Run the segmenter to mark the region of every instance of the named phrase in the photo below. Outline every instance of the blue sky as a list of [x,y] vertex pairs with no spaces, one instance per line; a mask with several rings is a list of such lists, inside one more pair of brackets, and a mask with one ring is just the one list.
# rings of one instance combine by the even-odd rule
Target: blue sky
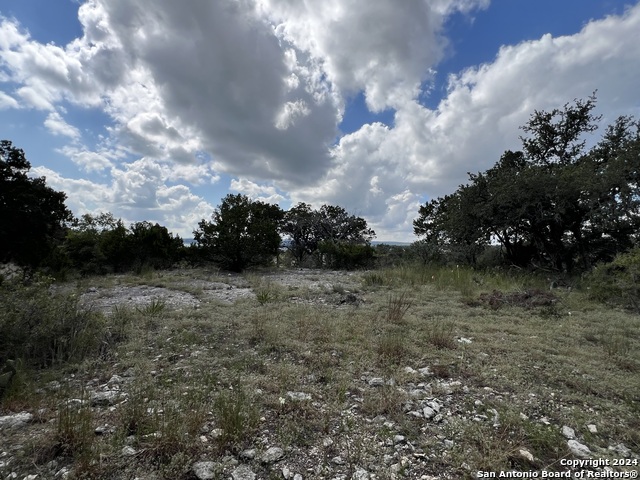
[[337,204],[367,219],[382,241],[414,241],[411,224],[422,201],[451,192],[467,178],[466,172],[490,168],[505,149],[518,149],[519,127],[535,109],[551,109],[598,91],[598,109],[607,124],[623,113],[639,116],[640,53],[635,39],[640,28],[640,5],[636,2],[593,0],[536,1],[488,0],[376,0],[327,0],[321,3],[266,0],[179,3],[169,0],[94,0],[87,1],[5,0],[0,7],[0,136],[24,149],[36,175],[45,175],[50,186],[68,193],[67,203],[76,215],[109,211],[128,222],[154,220],[186,238],[227,193],[240,193],[287,208],[297,202]]

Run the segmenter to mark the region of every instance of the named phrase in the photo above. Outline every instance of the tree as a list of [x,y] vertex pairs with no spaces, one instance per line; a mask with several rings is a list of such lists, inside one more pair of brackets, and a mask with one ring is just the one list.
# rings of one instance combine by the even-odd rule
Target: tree
[[[414,222],[414,233],[432,243],[446,246],[461,245],[470,253],[491,239],[500,243],[508,262],[522,266],[538,266],[555,270],[589,269],[595,262],[610,259],[617,253],[629,249],[636,241],[637,232],[640,227],[640,186],[638,180],[640,165],[640,126],[631,117],[622,117],[609,127],[601,142],[589,151],[585,149],[585,135],[593,132],[600,117],[590,114],[595,105],[595,97],[590,97],[588,101],[580,101],[549,112],[536,111],[523,128],[531,137],[521,138],[524,150],[516,152],[506,151],[495,166],[483,173],[469,174],[469,184],[460,186],[453,194],[432,201],[420,207],[419,216]],[[472,262],[473,254],[466,259]]]
[[22,150],[14,147],[10,141],[4,140],[0,142],[0,261],[13,261],[24,266],[37,267],[49,256],[55,245],[61,242],[64,235],[66,222],[72,220],[72,215],[65,205],[66,195],[62,192],[58,192],[47,186],[45,177],[31,178],[27,174],[31,167]]
[[370,245],[371,239],[375,237],[375,232],[367,226],[367,222],[363,218],[351,215],[341,206],[324,205],[318,210],[312,210],[308,204],[300,203],[285,213],[282,230],[289,238],[289,250],[297,261],[301,263],[304,257],[317,254],[316,261],[320,266],[329,266],[333,268],[353,268],[367,264],[373,257],[373,250]]
[[319,213],[311,209],[311,206],[305,203],[299,203],[286,212],[285,212],[281,228],[282,233],[289,237],[288,249],[299,264],[302,264],[303,260],[306,256],[312,255],[317,250],[320,239],[319,231],[320,219]]
[[166,268],[170,266],[179,259],[180,254],[184,247],[182,239],[169,233],[166,227],[146,221],[133,223],[130,228],[131,234],[131,241],[133,249],[134,261],[140,267],[146,265],[155,268]]
[[238,272],[254,265],[267,265],[279,252],[281,239],[278,229],[284,213],[278,206],[250,200],[247,196],[239,194],[235,195],[229,194],[222,201],[221,205],[214,211],[211,223],[203,219],[198,225],[198,229],[194,231],[194,238],[198,246],[208,254],[211,259],[225,269]]

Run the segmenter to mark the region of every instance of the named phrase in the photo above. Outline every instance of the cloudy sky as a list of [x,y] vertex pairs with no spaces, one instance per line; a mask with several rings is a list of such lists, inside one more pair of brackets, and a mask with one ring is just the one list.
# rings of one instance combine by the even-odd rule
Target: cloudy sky
[[45,176],[49,185],[68,194],[67,204],[76,215],[109,211],[127,222],[151,220],[188,239],[200,219],[209,217],[226,193],[241,193],[288,208],[298,202],[339,205],[367,219],[382,241],[413,241],[412,223],[422,202],[454,191],[468,174],[490,168],[506,149],[519,149],[519,128],[535,109],[551,109],[598,91],[597,113],[603,114],[602,128],[623,113],[640,116],[640,47],[640,2],[612,0],[221,0],[213,1],[137,0],[2,0],[0,12],[0,137],[24,149],[36,175]]

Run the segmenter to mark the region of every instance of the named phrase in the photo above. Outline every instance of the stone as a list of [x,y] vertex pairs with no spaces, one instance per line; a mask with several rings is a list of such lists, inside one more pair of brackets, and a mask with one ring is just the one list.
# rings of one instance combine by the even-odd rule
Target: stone
[[426,367],[425,367],[418,369],[418,372],[423,376],[428,376],[433,375],[433,373],[428,366]]
[[254,449],[249,449],[242,451],[240,454],[240,458],[247,460],[252,460],[255,458],[256,454],[256,450]]
[[368,383],[370,387],[380,387],[384,386],[384,379],[379,377],[373,377],[375,378],[371,378]]
[[426,405],[432,409],[437,413],[439,413],[441,409],[441,405],[436,401],[434,400],[426,403]]
[[110,390],[100,392],[93,392],[90,397],[92,407],[93,406],[110,406],[115,404],[120,395],[120,391]]
[[192,469],[194,474],[198,480],[210,480],[216,478],[216,471],[217,463],[210,461],[201,461],[193,464]]
[[121,451],[122,455],[127,456],[134,456],[138,453],[137,452],[133,447],[129,446],[124,446]]
[[27,424],[33,420],[33,414],[26,412],[21,412],[19,413],[0,417],[0,430],[7,429],[17,429],[25,427]]
[[300,474],[295,474],[293,478],[293,480],[303,480],[303,476]]
[[457,340],[458,343],[467,344],[471,344],[472,342],[472,340],[468,338],[464,337],[459,337]]
[[598,432],[596,425],[592,424],[588,424],[587,427],[590,433],[595,434]]
[[284,456],[284,452],[282,448],[276,447],[271,447],[266,450],[263,454],[261,458],[262,462],[267,464],[274,463],[280,460]]
[[519,449],[519,455],[524,459],[532,463],[534,462],[534,457],[528,450],[524,449]]
[[352,477],[353,480],[369,480],[370,478],[370,473],[365,470],[359,467],[358,467]]
[[409,366],[405,367],[404,366],[403,372],[407,374],[413,375],[418,373],[416,370]]
[[291,472],[288,467],[287,468],[286,466],[282,468],[282,474],[284,478],[284,479],[288,479],[292,476]]
[[609,446],[608,449],[625,458],[630,458],[632,454],[631,450],[621,443],[618,444],[614,446]]
[[424,418],[429,419],[433,418],[434,417],[436,413],[433,408],[427,406],[423,408],[423,414]]
[[233,480],[255,480],[256,475],[251,469],[248,465],[240,465],[234,469],[231,475]]
[[333,457],[331,461],[336,465],[344,465],[345,463],[344,459],[341,458],[343,457],[337,456],[335,457]]
[[296,401],[302,401],[311,400],[312,396],[309,394],[302,392],[293,392],[289,391],[288,393],[287,391],[287,395],[291,400]]
[[583,458],[589,458],[591,455],[591,451],[587,446],[582,444],[576,440],[568,440],[567,444],[570,450],[576,457]]
[[393,443],[395,444],[402,443],[405,441],[405,437],[402,435],[395,435],[393,438]]
[[563,426],[561,432],[562,430],[562,435],[569,440],[575,440],[575,438],[576,438],[574,429],[571,428],[567,426]]

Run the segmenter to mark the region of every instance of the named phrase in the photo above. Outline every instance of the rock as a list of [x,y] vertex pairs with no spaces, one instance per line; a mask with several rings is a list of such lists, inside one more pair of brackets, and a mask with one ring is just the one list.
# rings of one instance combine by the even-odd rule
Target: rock
[[90,397],[92,407],[93,406],[109,406],[114,405],[120,396],[120,392],[115,390],[109,390],[101,392],[93,392]]
[[413,375],[418,373],[416,370],[409,366],[405,367],[404,366],[403,372],[407,374]]
[[341,456],[335,456],[337,457],[333,457],[331,461],[336,465],[344,465],[345,463],[344,458],[343,460]]
[[535,461],[534,457],[528,450],[524,449],[519,449],[518,454],[519,452],[520,457],[532,463]]
[[368,383],[370,387],[380,387],[384,386],[385,383],[383,378],[377,377],[373,377],[375,378],[371,378]]
[[333,441],[330,437],[325,437],[322,442],[323,446],[324,447],[326,448],[332,446],[334,442]]
[[473,343],[472,342],[472,340],[468,338],[464,337],[459,337],[457,340],[458,343],[469,344]]
[[437,401],[433,400],[434,401],[429,401],[425,404],[432,409],[437,413],[439,413],[441,409],[441,406]]
[[429,419],[433,418],[435,416],[436,412],[431,407],[427,406],[423,408],[423,414],[424,418]]
[[311,400],[312,396],[309,394],[302,392],[293,392],[289,391],[288,393],[287,391],[287,395],[291,400],[296,401],[302,401]]
[[428,376],[433,375],[433,373],[428,366],[426,367],[425,367],[418,369],[418,372],[423,376]]
[[617,445],[613,446],[609,446],[608,449],[625,458],[629,458],[633,455],[632,454],[631,450],[627,448],[624,444],[620,443]]
[[33,414],[26,412],[21,412],[19,413],[0,417],[0,430],[7,429],[17,429],[25,427],[27,424],[33,420]]
[[595,434],[598,432],[597,429],[596,425],[592,424],[588,424],[587,427],[590,433]]
[[201,461],[193,464],[192,469],[194,474],[198,480],[210,480],[216,478],[216,471],[217,463],[210,461]]
[[582,444],[577,441],[572,439],[573,440],[568,440],[567,444],[570,450],[576,457],[583,458],[589,458],[591,454],[590,450],[587,446]]
[[222,429],[218,428],[214,428],[216,429],[211,430],[210,435],[213,439],[217,439],[221,437],[223,434],[224,433]]
[[254,449],[249,449],[242,451],[240,454],[240,458],[247,460],[252,460],[254,459],[256,454],[256,450]]
[[282,448],[276,447],[271,447],[264,452],[261,458],[262,462],[267,464],[274,463],[280,460],[284,456],[284,452]]
[[359,467],[358,467],[352,477],[353,480],[369,480],[370,478],[370,473],[365,470]]
[[293,480],[303,480],[303,478],[301,474],[295,474],[293,478]]
[[255,480],[256,475],[251,469],[248,465],[241,465],[234,469],[231,475],[233,480]]
[[130,446],[126,446],[122,448],[121,452],[123,456],[134,456],[138,453],[137,452],[133,447]]
[[562,429],[562,435],[569,440],[575,440],[575,438],[576,438],[574,429],[571,428],[567,426],[563,426]]
[[288,479],[292,476],[291,472],[288,467],[287,468],[286,466],[282,468],[282,474],[284,478],[284,479]]
[[113,375],[109,380],[109,381],[106,383],[110,385],[113,384],[119,384],[123,383],[123,378],[117,375]]
[[405,441],[405,437],[402,435],[395,435],[393,438],[393,443],[395,444],[402,443]]

